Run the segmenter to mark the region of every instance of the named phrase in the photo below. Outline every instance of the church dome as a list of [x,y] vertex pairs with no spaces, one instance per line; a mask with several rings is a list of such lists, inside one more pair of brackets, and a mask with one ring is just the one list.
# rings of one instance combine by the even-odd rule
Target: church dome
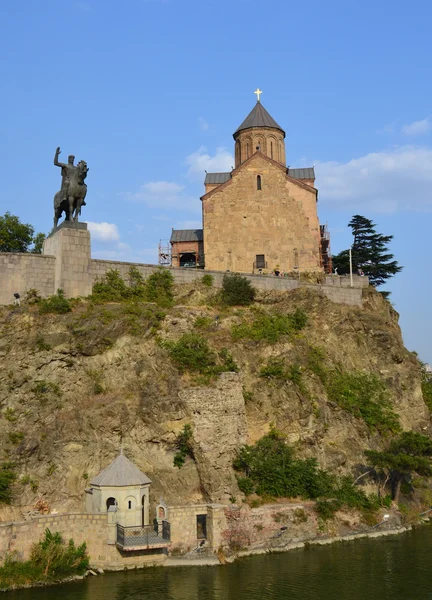
[[285,167],[286,166],[285,151],[285,132],[258,100],[255,106],[238,128],[233,135],[235,142],[235,167],[237,168],[244,162],[250,158],[254,153],[259,151]]
[[282,133],[285,138],[285,132],[280,126],[267,111],[259,101],[239,127],[237,129],[233,135],[235,140],[237,136],[241,131],[252,128],[268,128],[277,129]]

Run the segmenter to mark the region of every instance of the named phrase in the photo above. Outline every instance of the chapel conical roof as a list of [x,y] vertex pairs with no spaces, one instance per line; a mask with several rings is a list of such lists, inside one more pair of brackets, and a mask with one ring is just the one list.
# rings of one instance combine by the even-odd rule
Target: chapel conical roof
[[251,128],[257,128],[261,127],[278,129],[285,135],[285,131],[281,127],[271,116],[263,106],[259,100],[246,118],[233,134],[234,138],[240,131]]
[[132,463],[122,452],[117,458],[113,461],[91,481],[91,485],[99,486],[116,487],[150,484],[151,481],[146,474],[139,470],[137,466]]

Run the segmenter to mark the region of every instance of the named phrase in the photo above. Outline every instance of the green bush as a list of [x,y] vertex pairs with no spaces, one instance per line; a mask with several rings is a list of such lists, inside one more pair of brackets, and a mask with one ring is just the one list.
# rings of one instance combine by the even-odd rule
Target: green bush
[[327,388],[328,398],[355,416],[363,419],[369,428],[384,433],[396,433],[401,429],[398,417],[392,407],[385,384],[375,374],[354,372],[348,373],[334,372],[328,377]]
[[270,432],[262,438],[253,446],[243,446],[233,464],[235,470],[243,473],[253,483],[253,489],[257,494],[275,497],[292,497],[315,498],[328,492],[332,489],[332,480],[331,476],[319,469],[315,460],[311,459],[302,460],[294,458],[294,453],[291,447],[286,444],[285,437],[273,427]]
[[41,400],[49,394],[53,394],[55,396],[60,397],[62,393],[58,384],[56,383],[44,380],[39,380],[32,389],[32,391],[35,395],[37,399]]
[[193,436],[192,428],[190,424],[186,424],[181,432],[177,438],[176,443],[177,451],[174,457],[173,465],[180,468],[184,465],[187,456],[194,458],[193,450],[191,441]]
[[209,287],[212,287],[214,279],[212,275],[208,274],[206,274],[202,277],[201,281],[203,284]]
[[212,377],[222,372],[238,371],[239,369],[229,351],[225,347],[217,353],[210,349],[207,340],[195,333],[186,333],[176,342],[165,341],[161,343],[168,351],[177,368],[182,372],[186,371],[198,373]]
[[0,569],[0,589],[11,589],[22,586],[61,580],[74,575],[83,575],[89,567],[89,558],[87,554],[85,543],[77,547],[72,539],[66,544],[59,533],[53,533],[46,528],[43,540],[33,545],[30,560],[26,561],[19,561],[14,554],[7,556],[3,565]]
[[297,385],[302,385],[302,374],[301,367],[297,364],[292,364],[287,368],[281,359],[274,358],[269,360],[269,362],[261,368],[259,375],[263,377],[278,379],[286,381],[290,380]]
[[245,322],[239,325],[234,326],[232,330],[232,335],[233,339],[250,339],[256,341],[266,341],[270,343],[277,343],[283,335],[291,335],[299,331],[305,327],[308,319],[306,314],[299,308],[293,314],[274,314],[272,315],[261,312],[257,314],[251,323]]
[[237,305],[249,305],[255,300],[256,291],[252,286],[250,281],[246,278],[236,273],[231,274],[225,274],[223,278],[221,299],[223,303],[230,306]]
[[243,493],[247,496],[251,495],[254,491],[255,486],[254,485],[253,480],[248,477],[237,477],[237,481],[239,489]]
[[139,272],[137,268],[132,266],[129,270],[129,284],[125,281],[117,270],[109,270],[103,279],[94,284],[91,298],[95,302],[99,303],[104,302],[121,302],[129,300],[134,301],[143,301],[154,302],[162,307],[168,307],[172,306],[173,300],[173,277],[170,271],[161,267],[154,272],[145,280]]
[[240,490],[248,496],[254,492],[261,496],[294,498],[298,497],[317,500],[316,508],[319,515],[324,519],[332,518],[335,511],[344,506],[360,510],[364,515],[373,513],[380,506],[380,502],[376,496],[367,496],[362,489],[354,485],[353,479],[347,476],[339,478],[319,468],[315,459],[299,459],[295,457],[293,449],[286,443],[285,436],[272,427],[270,432],[252,446],[245,446],[241,448],[236,459],[233,464],[234,469],[239,473],[237,479]]
[[145,296],[148,301],[157,303],[159,306],[167,308],[173,305],[173,293],[174,281],[172,273],[167,269],[161,267],[146,279],[146,285]]
[[11,500],[12,492],[11,487],[16,479],[16,475],[13,469],[13,465],[10,463],[4,463],[0,468],[0,503],[10,504]]
[[186,333],[176,342],[164,342],[163,344],[168,350],[173,361],[180,371],[195,371],[203,373],[216,364],[216,358],[214,352],[211,351],[206,340],[198,334],[192,333]]
[[213,319],[209,317],[200,316],[198,317],[197,317],[194,323],[194,328],[203,330],[207,330],[211,328],[215,323],[214,319]]
[[72,306],[69,300],[65,298],[64,293],[62,289],[58,289],[56,294],[40,301],[38,304],[39,312],[43,314],[46,313],[51,313],[64,314],[72,310]]
[[427,375],[423,371],[422,376],[422,380],[421,385],[423,397],[424,401],[430,412],[432,412],[432,379]]
[[92,299],[98,302],[103,302],[110,301],[119,302],[131,298],[133,294],[132,288],[128,286],[121,276],[118,270],[108,270],[104,277],[101,281],[98,281],[94,284],[92,292]]

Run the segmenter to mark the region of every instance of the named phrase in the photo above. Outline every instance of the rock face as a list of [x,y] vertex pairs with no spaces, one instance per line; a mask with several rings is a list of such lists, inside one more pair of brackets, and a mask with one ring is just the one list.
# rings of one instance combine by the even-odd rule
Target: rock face
[[[364,449],[383,447],[383,438],[360,419],[329,400],[324,387],[307,362],[309,348],[320,348],[325,355],[326,368],[375,374],[385,383],[392,406],[404,428],[428,433],[431,420],[421,393],[420,366],[415,356],[404,348],[395,311],[375,291],[365,290],[364,309],[337,305],[304,289],[281,293],[264,293],[257,299],[260,311],[285,313],[300,308],[308,315],[308,326],[296,336],[275,342],[233,341],[231,331],[234,324],[253,317],[258,307],[224,310],[208,307],[214,291],[198,284],[197,288],[178,288],[176,306],[167,311],[156,332],[150,306],[139,314],[128,304],[91,305],[83,300],[67,315],[40,315],[36,306],[0,310],[0,459],[13,462],[20,477],[14,489],[14,506],[27,511],[41,497],[58,511],[83,509],[84,490],[88,481],[114,459],[123,443],[125,454],[152,479],[152,501],[163,497],[166,502],[178,504],[202,501],[222,501],[239,494],[231,462],[241,444],[254,442],[268,431],[271,423],[284,432],[300,456],[315,456],[323,468],[340,473],[352,473],[364,460]],[[207,384],[177,370],[159,339],[175,340],[187,331],[201,332],[215,352],[228,347],[241,372],[224,374]],[[262,366],[272,357],[300,366],[303,387],[290,380],[277,381],[259,376]],[[173,466],[177,437],[187,423],[192,425],[194,459],[188,458],[181,470]],[[199,329],[197,317],[207,317],[205,330]]]
[[184,401],[186,409],[190,415],[194,430],[194,455],[196,459],[198,472],[206,499],[214,501],[228,498],[236,488],[236,481],[232,468],[232,463],[240,446],[247,442],[247,427],[244,401],[240,376],[235,373],[222,373],[214,388],[190,388],[180,392],[180,398]]

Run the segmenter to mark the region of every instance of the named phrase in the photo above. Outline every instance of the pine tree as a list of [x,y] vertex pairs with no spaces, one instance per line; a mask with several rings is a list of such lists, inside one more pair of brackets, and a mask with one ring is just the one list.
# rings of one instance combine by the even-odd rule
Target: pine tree
[[[354,215],[348,225],[352,230],[354,238],[352,249],[352,260],[353,272],[355,273],[360,269],[368,276],[371,284],[376,287],[381,285],[388,279],[398,273],[403,269],[394,258],[394,255],[389,252],[388,245],[393,238],[393,235],[387,236],[377,233],[375,229],[376,225],[371,220],[359,215]],[[349,250],[344,250],[337,255],[333,257],[333,266],[338,269],[339,274],[349,274]]]

